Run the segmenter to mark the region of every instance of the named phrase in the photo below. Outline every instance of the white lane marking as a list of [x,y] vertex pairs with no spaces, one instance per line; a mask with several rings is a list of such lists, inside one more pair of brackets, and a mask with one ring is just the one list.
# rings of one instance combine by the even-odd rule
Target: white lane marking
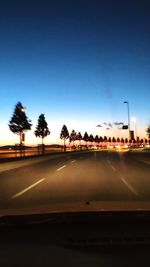
[[65,168],[66,166],[67,165],[63,165],[63,166],[57,169],[56,171],[59,171]]
[[120,177],[121,181],[130,189],[130,192],[131,190],[133,194],[134,193],[137,197],[138,195],[138,194],[132,186],[121,176]]
[[139,160],[142,162],[146,164],[150,165],[150,162],[143,160]]
[[41,179],[35,183],[24,189],[11,197],[13,199],[14,199],[20,196],[34,187],[45,180],[45,178],[43,178]]
[[107,160],[107,161],[114,172],[116,172],[117,171],[115,167],[111,164],[110,160]]
[[125,185],[126,185],[131,192],[137,196],[138,196],[138,193],[136,191],[125,179],[117,170],[111,163],[110,160],[107,160],[107,161],[112,169],[115,171],[113,172],[118,172],[119,175],[121,180],[124,184]]
[[76,160],[72,160],[71,163],[77,162],[76,161]]

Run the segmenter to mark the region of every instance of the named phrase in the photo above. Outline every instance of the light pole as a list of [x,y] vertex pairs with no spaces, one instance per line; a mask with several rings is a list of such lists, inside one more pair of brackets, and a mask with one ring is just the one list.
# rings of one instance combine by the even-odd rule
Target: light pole
[[124,101],[124,104],[128,104],[127,105],[128,119],[128,123],[129,137],[129,142],[130,140],[130,115],[129,106],[129,102],[128,101]]
[[[26,141],[25,140],[25,134],[22,130],[20,133],[20,154],[21,158],[23,153],[21,152],[23,152],[22,149],[22,142]],[[21,113],[25,113],[25,107],[21,107],[23,108],[20,108]],[[24,151],[24,153],[25,153],[25,152]]]

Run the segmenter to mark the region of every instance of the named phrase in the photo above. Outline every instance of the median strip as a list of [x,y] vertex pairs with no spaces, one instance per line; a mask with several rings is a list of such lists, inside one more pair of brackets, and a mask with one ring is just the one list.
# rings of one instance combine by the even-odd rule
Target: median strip
[[63,165],[63,166],[57,169],[56,171],[59,171],[65,168],[66,166],[67,165]]
[[14,199],[22,195],[33,188],[34,187],[45,180],[45,178],[43,178],[41,179],[35,183],[24,189],[11,197],[13,199]]

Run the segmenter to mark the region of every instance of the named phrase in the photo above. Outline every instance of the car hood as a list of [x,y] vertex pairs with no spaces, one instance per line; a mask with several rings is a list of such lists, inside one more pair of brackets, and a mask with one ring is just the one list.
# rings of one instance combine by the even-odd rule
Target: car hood
[[38,205],[26,207],[18,208],[8,208],[0,210],[0,217],[6,216],[9,215],[24,215],[39,214],[43,214],[62,213],[66,213],[97,212],[115,212],[119,211],[123,212],[128,211],[145,211],[150,212],[150,201],[90,201],[87,201],[83,202],[78,202],[62,203],[58,203]]

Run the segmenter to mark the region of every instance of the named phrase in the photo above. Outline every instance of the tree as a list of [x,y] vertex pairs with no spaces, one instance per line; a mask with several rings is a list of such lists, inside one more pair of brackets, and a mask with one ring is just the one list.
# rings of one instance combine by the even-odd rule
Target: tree
[[76,138],[79,142],[81,147],[81,144],[82,136],[80,132],[79,131],[76,137]]
[[15,107],[14,112],[12,116],[11,120],[10,120],[8,125],[11,131],[15,134],[19,135],[20,137],[20,147],[22,147],[22,137],[23,133],[29,130],[31,130],[32,125],[31,122],[26,115],[25,110],[21,102],[18,102]]
[[106,142],[107,142],[107,136],[104,136],[104,137],[103,141]]
[[109,137],[108,140],[109,143],[111,143],[111,137]]
[[86,143],[86,147],[87,145],[87,144],[89,137],[87,132],[86,131],[83,137],[83,139]]
[[102,136],[100,136],[100,142],[101,144],[104,140]]
[[95,143],[98,144],[99,144],[100,140],[97,134],[94,139]]
[[38,123],[34,132],[35,136],[38,137],[42,138],[42,153],[44,153],[44,144],[43,142],[45,137],[49,135],[50,135],[50,131],[49,130],[48,125],[45,119],[45,115],[43,114],[41,114],[38,119]]
[[123,145],[124,141],[124,140],[125,139],[121,138],[121,142]]
[[73,143],[73,147],[74,145],[74,143],[77,139],[77,135],[75,131],[76,130],[72,130],[72,131],[69,138],[71,143],[72,141]]
[[143,137],[140,141],[141,144],[145,143],[144,142]]
[[64,152],[66,152],[66,141],[69,137],[69,133],[67,128],[66,125],[63,125],[60,135],[60,139],[63,139],[64,141]]
[[148,141],[145,137],[145,143],[146,145]]
[[120,138],[118,136],[117,141],[117,143],[120,143]]
[[112,140],[113,143],[117,142],[116,141],[115,137],[113,137]]
[[149,146],[150,144],[150,125],[149,125],[146,130],[147,136],[148,134]]
[[94,141],[94,138],[92,134],[91,133],[88,139],[89,142],[91,142],[91,146]]

